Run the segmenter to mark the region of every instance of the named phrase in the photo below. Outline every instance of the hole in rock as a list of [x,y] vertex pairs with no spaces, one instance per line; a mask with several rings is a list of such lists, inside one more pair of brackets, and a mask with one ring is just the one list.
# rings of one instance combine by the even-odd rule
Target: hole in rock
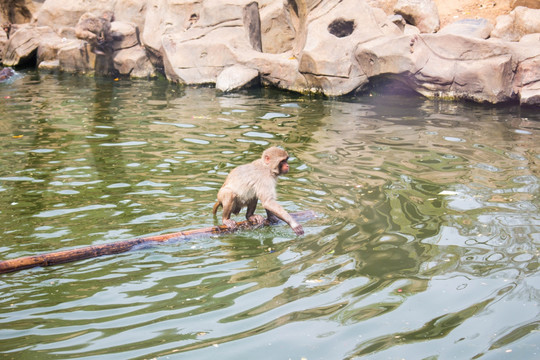
[[328,29],[329,33],[339,38],[345,37],[351,35],[354,30],[355,26],[355,24],[353,20],[345,20],[341,18],[340,18],[333,21],[329,24]]

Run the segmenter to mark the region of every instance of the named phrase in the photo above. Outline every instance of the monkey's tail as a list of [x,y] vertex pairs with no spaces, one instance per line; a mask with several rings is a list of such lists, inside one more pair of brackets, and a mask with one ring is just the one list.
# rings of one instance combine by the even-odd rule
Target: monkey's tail
[[214,204],[213,209],[213,214],[216,215],[217,211],[220,206],[222,206],[221,202],[218,201]]

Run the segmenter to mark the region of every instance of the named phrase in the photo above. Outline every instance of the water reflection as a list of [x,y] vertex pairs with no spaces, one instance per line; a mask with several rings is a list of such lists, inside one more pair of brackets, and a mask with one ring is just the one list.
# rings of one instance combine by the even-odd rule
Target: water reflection
[[0,220],[3,225],[0,259],[212,225],[211,207],[222,181],[233,167],[256,158],[267,145],[280,144],[290,151],[292,171],[279,182],[279,200],[289,212],[310,208],[322,216],[305,224],[306,236],[296,239],[286,225],[215,238],[201,238],[48,268],[38,268],[0,276],[0,352],[3,358],[102,358],[107,355],[125,358],[236,358],[240,357],[329,359],[466,358],[531,358],[538,354],[538,259],[540,232],[538,193],[540,117],[531,109],[429,101],[418,98],[384,97],[332,100],[262,89],[236,94],[221,94],[210,88],[180,88],[163,81],[122,81],[29,73],[15,83],[0,87],[0,109],[4,115],[0,125]]

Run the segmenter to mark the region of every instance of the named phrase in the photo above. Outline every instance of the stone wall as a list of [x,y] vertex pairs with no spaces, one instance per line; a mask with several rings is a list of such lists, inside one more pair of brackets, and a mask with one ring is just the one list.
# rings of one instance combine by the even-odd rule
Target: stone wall
[[[13,24],[8,37],[0,31],[0,54],[5,67],[31,63],[43,70],[87,73],[144,78],[163,74],[171,81],[187,85],[212,84],[225,92],[256,84],[263,84],[300,92],[318,92],[332,97],[360,92],[376,79],[384,77],[395,79],[411,89],[428,97],[454,98],[493,103],[516,101],[531,105],[540,105],[540,10],[519,6],[493,23],[485,19],[464,19],[439,29],[440,21],[434,0],[262,0],[257,2],[241,0],[45,0],[27,24]],[[114,13],[114,19],[106,26],[108,34],[96,29],[97,36],[82,36],[79,22],[84,13],[99,20],[103,14]]]

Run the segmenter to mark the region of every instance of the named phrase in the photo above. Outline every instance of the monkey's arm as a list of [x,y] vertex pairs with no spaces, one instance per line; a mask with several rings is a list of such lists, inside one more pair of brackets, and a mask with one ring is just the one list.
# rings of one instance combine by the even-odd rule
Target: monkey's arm
[[97,35],[92,32],[82,28],[76,28],[75,33],[76,31],[76,37],[79,39],[85,40],[92,44],[96,42],[97,40]]
[[267,199],[262,202],[262,206],[267,210],[288,224],[297,235],[303,235],[304,231],[301,225],[296,222],[291,216],[276,200],[272,199]]

